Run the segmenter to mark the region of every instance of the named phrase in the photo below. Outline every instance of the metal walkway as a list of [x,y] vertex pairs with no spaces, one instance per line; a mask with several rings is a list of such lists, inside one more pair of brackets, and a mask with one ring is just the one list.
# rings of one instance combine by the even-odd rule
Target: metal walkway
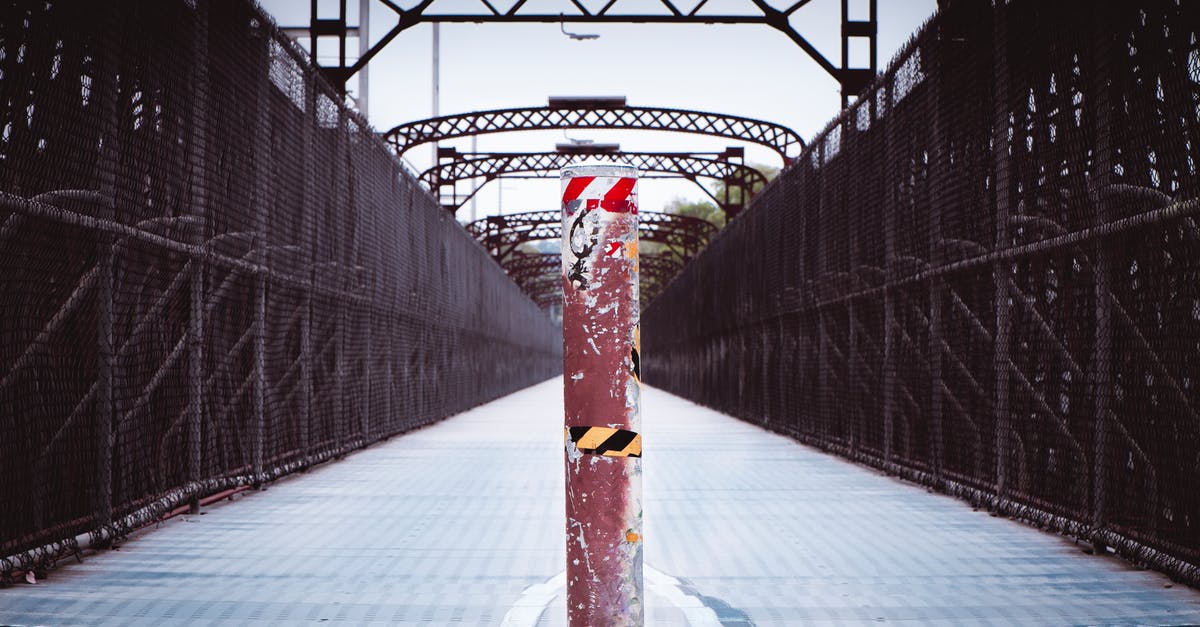
[[[40,583],[0,590],[0,624],[158,625],[300,623],[563,624],[561,385],[557,378],[421,430],[208,509],[204,515],[177,518],[135,535],[117,550],[90,556],[81,563],[64,563]],[[1114,558],[1085,555],[1075,544],[818,452],[656,390],[644,393],[647,624],[812,625],[895,623],[957,625],[1200,624],[1200,593]]]

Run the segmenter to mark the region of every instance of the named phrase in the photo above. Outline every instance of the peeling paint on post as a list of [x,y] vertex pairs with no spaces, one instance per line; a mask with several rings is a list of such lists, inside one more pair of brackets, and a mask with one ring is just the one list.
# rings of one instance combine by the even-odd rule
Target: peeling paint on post
[[565,168],[561,172],[563,229],[562,252],[566,490],[567,584],[568,619],[571,625],[642,625],[643,619],[639,318],[636,168],[628,165],[586,163]]

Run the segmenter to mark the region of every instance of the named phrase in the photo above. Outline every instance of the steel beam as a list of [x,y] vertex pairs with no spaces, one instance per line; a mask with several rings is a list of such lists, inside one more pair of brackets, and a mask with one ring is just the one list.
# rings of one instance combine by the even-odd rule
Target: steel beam
[[[727,13],[709,11],[707,0],[696,3],[689,9],[677,5],[675,0],[658,0],[648,7],[643,0],[610,0],[597,9],[576,0],[560,0],[556,11],[553,3],[518,1],[503,11],[489,0],[421,0],[405,9],[392,0],[376,0],[395,14],[395,22],[376,42],[362,41],[368,34],[369,1],[360,1],[360,26],[350,26],[347,17],[347,0],[339,0],[337,17],[320,17],[317,0],[311,0],[309,25],[284,29],[288,34],[309,36],[311,61],[321,68],[331,83],[343,92],[350,78],[366,69],[371,60],[403,32],[422,23],[497,24],[501,23],[600,24],[760,25],[772,28],[783,34],[840,84],[843,104],[871,83],[877,70],[877,37],[878,25],[877,0],[869,0],[866,18],[852,19],[847,0],[840,2],[841,63],[833,62],[817,49],[796,27],[802,23],[799,12],[808,2],[803,0],[785,5],[774,0],[754,0],[734,5],[723,3]],[[321,37],[337,38],[336,64],[319,65],[318,42]],[[851,42],[866,41],[870,58],[865,66],[850,63]],[[356,58],[352,63],[348,58],[350,35],[360,37]]]
[[[723,153],[632,153],[617,152],[597,154],[586,153],[590,159],[629,163],[643,172],[659,173],[686,178],[696,183],[730,218],[741,211],[755,192],[766,185],[767,179],[759,170],[721,157]],[[454,160],[431,167],[420,175],[420,180],[448,207],[457,210],[483,188],[483,184],[474,186],[471,192],[461,197],[453,192],[450,203],[446,203],[441,191],[443,186],[454,186],[461,181],[482,177],[487,182],[513,174],[531,174],[541,178],[555,178],[561,169],[579,160],[580,153],[549,152],[541,153],[491,153],[475,154],[453,152]],[[725,183],[726,199],[719,198],[698,181],[701,177]],[[728,191],[738,190],[737,198],[730,201]]]
[[623,106],[598,108],[593,106],[577,105],[557,107],[549,106],[491,110],[444,116],[410,122],[394,127],[382,135],[399,156],[417,145],[457,138],[504,132],[555,129],[614,129],[668,131],[707,135],[759,144],[774,150],[786,163],[798,156],[806,145],[800,136],[789,128],[772,122],[724,114],[680,109]]

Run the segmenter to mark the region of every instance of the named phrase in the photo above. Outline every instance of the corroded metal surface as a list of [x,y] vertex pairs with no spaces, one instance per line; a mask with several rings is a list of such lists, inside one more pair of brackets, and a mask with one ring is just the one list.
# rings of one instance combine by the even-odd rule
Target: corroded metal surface
[[627,165],[583,165],[563,169],[562,257],[566,482],[567,584],[568,615],[571,625],[640,625],[643,617],[640,398],[638,339],[638,290],[637,169]]

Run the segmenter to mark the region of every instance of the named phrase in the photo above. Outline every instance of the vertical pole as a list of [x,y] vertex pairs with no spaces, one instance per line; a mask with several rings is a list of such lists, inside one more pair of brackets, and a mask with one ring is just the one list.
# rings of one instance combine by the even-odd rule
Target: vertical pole
[[898,215],[897,189],[899,185],[895,133],[892,129],[892,119],[895,83],[894,79],[886,88],[886,110],[876,120],[883,118],[885,177],[885,203],[883,212],[884,228],[884,315],[883,319],[884,351],[880,375],[882,379],[883,439],[883,453],[886,460],[890,461],[893,453],[897,364],[897,325],[892,265],[896,254]]
[[[1107,525],[1105,471],[1107,463],[1108,429],[1112,383],[1112,346],[1113,342],[1111,270],[1112,261],[1104,239],[1098,238],[1095,243],[1094,271],[1095,325],[1092,366],[1092,382],[1095,401],[1092,483],[1092,544],[1099,554],[1107,549],[1099,534]],[[1096,208],[1096,224],[1103,224],[1107,218],[1106,201],[1101,198]]]
[[[478,184],[477,179],[472,178],[472,184],[470,216],[470,222],[474,222],[478,219],[477,208],[477,198]],[[473,154],[477,152],[477,143],[478,135],[471,135],[471,151]]]
[[[435,21],[432,25],[431,78],[431,117],[439,117],[440,101],[440,24]],[[432,144],[431,162],[433,167],[438,166],[438,144],[435,140]]]
[[[97,260],[100,270],[98,290],[99,305],[97,334],[99,343],[98,384],[96,403],[96,421],[100,444],[99,467],[97,482],[98,523],[105,526],[112,521],[113,502],[112,495],[112,467],[115,443],[115,431],[113,421],[113,319],[112,314],[115,261],[114,256],[115,248],[111,234],[105,231],[98,231],[96,244]],[[45,504],[38,502],[39,513],[44,510]],[[104,165],[116,166],[106,159]],[[45,481],[45,477],[39,477],[38,481]],[[115,216],[107,215],[110,219]]]
[[562,169],[563,346],[564,350],[567,573],[568,618],[571,625],[641,625],[643,621],[639,308],[636,167],[607,163],[586,163]]
[[[857,346],[858,342],[855,308],[855,303],[852,298],[847,304],[847,354],[846,383],[848,398],[853,399],[853,404],[849,407],[850,417],[847,426],[845,436],[849,441],[852,457],[858,453],[859,425],[859,416],[863,413],[861,405],[861,398],[858,385],[858,371],[859,363]],[[858,259],[852,259],[852,263],[858,263]],[[850,249],[857,250],[857,246]]]
[[301,361],[301,380],[300,453],[301,461],[307,466],[311,449],[311,435],[313,416],[312,406],[313,394],[312,323],[312,299],[315,288],[315,267],[310,264],[307,281],[303,286],[300,341]]
[[[819,306],[813,309],[816,316],[818,364],[817,415],[815,421],[808,426],[808,433],[823,439],[826,432],[824,426],[833,406],[833,397],[830,391],[832,380],[830,373],[832,366],[829,348],[830,334],[824,319],[825,308]],[[827,248],[825,238],[818,238],[815,275],[818,279],[814,299],[818,302],[827,296],[823,283],[828,269]],[[829,214],[828,208],[824,206],[825,195],[821,186],[827,178],[815,172],[818,186],[818,201],[816,209],[817,228],[826,228]],[[815,150],[820,164],[825,164],[825,144],[823,140]]]
[[[1012,425],[1009,404],[1009,345],[1011,329],[1011,305],[1008,290],[1010,261],[995,262],[993,269],[995,324],[993,369],[994,373],[993,408],[995,424],[996,481],[997,495],[1001,498],[1007,497]],[[1010,192],[1011,185],[1009,165],[1011,157],[1009,152],[1010,142],[1007,133],[1011,125],[1009,117],[1008,85],[1006,12],[1004,6],[998,6],[993,13],[993,30],[994,70],[992,74],[995,122],[993,156],[995,200],[995,250],[1001,250],[1009,246]]]
[[[358,54],[360,58],[366,56],[370,48],[370,14],[371,0],[359,0]],[[358,72],[358,88],[357,101],[359,113],[365,118],[369,117],[368,107],[369,93],[369,63]]]
[[[332,266],[333,289],[342,294],[332,303],[335,309],[334,320],[335,367],[334,392],[335,432],[341,450],[345,451],[353,433],[346,372],[347,364],[346,348],[347,332],[351,319],[350,308],[354,306],[355,288],[357,277],[353,262],[357,248],[353,227],[347,236],[344,230],[339,235],[334,257],[340,260]],[[339,103],[335,140],[335,157],[333,166],[335,193],[352,208],[354,197],[349,185],[350,177],[347,167],[350,156],[347,136],[348,120],[348,110]]]
[[374,358],[374,345],[373,338],[375,326],[374,299],[369,295],[361,301],[366,313],[361,317],[363,324],[361,331],[365,336],[366,345],[364,358],[362,383],[363,387],[363,405],[360,411],[360,428],[363,448],[370,443],[370,422],[373,405],[372,400],[372,382]]
[[[947,166],[950,162],[948,130],[943,123],[943,103],[945,102],[946,62],[953,48],[952,40],[944,38],[933,60],[935,65],[932,95],[933,114],[931,128],[933,141],[926,181],[926,200],[929,222],[927,249],[927,260],[932,268],[944,262],[942,215],[955,188],[948,176]],[[943,306],[946,301],[944,280],[940,277],[930,279],[928,292],[929,322],[927,349],[930,374],[929,438],[932,467],[935,477],[942,478],[945,461],[945,444],[943,382]]]
[[[268,267],[267,260],[261,256],[255,277],[254,348],[254,361],[253,418],[254,422],[253,431],[252,472],[256,486],[260,485],[264,476],[265,410],[266,383],[265,376],[265,347],[267,284],[266,275]],[[261,205],[256,209],[260,214],[263,210]],[[260,237],[260,243],[266,239]]]
[[[1105,239],[1099,238],[1095,241],[1093,262],[1095,310],[1093,352],[1090,368],[1092,391],[1095,401],[1092,482],[1092,543],[1097,553],[1106,552],[1106,546],[1099,533],[1107,526],[1106,474],[1109,418],[1112,397],[1113,311],[1112,292],[1113,260]],[[1089,87],[1092,92],[1088,101],[1092,102],[1096,142],[1091,194],[1096,226],[1101,226],[1111,218],[1104,188],[1113,182],[1112,100],[1110,87],[1111,75],[1110,63],[1114,57],[1110,26],[1115,18],[1109,5],[1102,3],[1093,14],[1094,25]]]
[[[193,242],[198,249],[204,246],[207,191],[206,153],[207,149],[207,124],[208,2],[197,2],[197,19],[193,40],[193,73],[191,172],[192,213],[200,219],[195,228]],[[201,479],[203,402],[204,397],[203,340],[204,285],[206,270],[204,255],[198,250],[193,256],[193,269],[190,277],[188,343],[189,360],[188,365],[189,392],[188,407],[188,453],[187,476],[189,482],[197,482]],[[199,493],[194,493],[189,502],[191,513],[196,514],[200,512]]]
[[[312,325],[313,309],[313,293],[316,288],[316,267],[318,251],[317,234],[317,212],[314,187],[319,174],[315,152],[316,136],[318,125],[316,72],[315,68],[305,74],[305,114],[302,124],[302,160],[304,171],[301,229],[299,245],[303,249],[307,265],[306,280],[301,284],[300,379],[300,461],[307,466],[311,450],[311,433],[314,413],[312,409],[313,391]],[[316,0],[312,0],[314,15],[316,11]]]
[[255,487],[261,487],[264,476],[266,374],[265,365],[267,291],[268,287],[267,276],[270,266],[267,230],[269,222],[269,184],[274,180],[269,165],[271,156],[269,124],[270,114],[269,82],[266,75],[271,65],[271,51],[269,37],[264,29],[264,36],[260,39],[259,60],[261,76],[257,82],[255,110],[256,115],[255,134],[253,145],[255,160],[255,189],[254,220],[256,256],[256,272],[254,278],[254,369],[252,445],[251,464]]
[[[189,384],[188,407],[188,453],[187,476],[189,482],[199,482],[201,473],[201,448],[204,391],[203,352],[203,321],[205,264],[202,254],[194,253],[192,270],[190,278],[189,301],[190,305],[188,331],[188,378]],[[197,248],[204,246],[204,223],[196,224],[193,242]],[[192,514],[198,514],[200,510],[200,494],[194,493],[190,500],[190,509]]]
[[342,271],[334,276],[336,290],[342,294],[333,304],[335,308],[333,336],[335,355],[334,402],[335,422],[335,436],[339,442],[339,448],[344,450],[351,433],[348,401],[345,382],[346,376],[345,368],[346,362],[346,328],[348,324],[348,290],[345,289],[347,276],[345,268],[339,265],[333,269]]
[[871,25],[871,33],[869,41],[869,66],[872,76],[876,75],[878,71],[878,0],[868,0],[869,21]]
[[849,99],[851,95],[846,84],[847,71],[850,67],[849,54],[849,0],[840,0],[841,28],[841,57],[839,83],[839,87],[841,98],[841,108],[846,109],[849,104]]
[[[98,343],[98,383],[95,418],[98,448],[97,452],[96,501],[97,522],[101,525],[111,524],[113,508],[112,470],[115,447],[113,392],[114,385],[113,372],[114,363],[113,344],[113,300],[115,261],[115,250],[112,235],[105,231],[97,231],[96,251],[99,268],[97,337]],[[103,134],[102,149],[97,170],[100,192],[111,205],[106,208],[105,219],[116,219],[117,182],[119,163],[120,114],[118,104],[120,93],[118,81],[121,46],[105,46],[101,61],[101,78],[99,82]],[[118,7],[109,6],[106,20],[108,32],[122,33]],[[39,501],[37,505],[39,514],[45,511],[45,504]],[[44,487],[46,478],[38,477]]]

